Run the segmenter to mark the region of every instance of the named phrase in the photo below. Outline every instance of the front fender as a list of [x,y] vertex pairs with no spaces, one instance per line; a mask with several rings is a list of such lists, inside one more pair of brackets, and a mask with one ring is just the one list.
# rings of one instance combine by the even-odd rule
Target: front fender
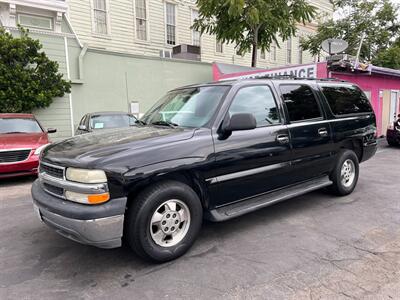
[[140,179],[145,179],[152,176],[158,176],[173,172],[192,170],[196,169],[196,167],[204,162],[204,157],[186,157],[188,158],[183,158],[165,161],[159,162],[152,164],[132,169],[123,174],[124,178],[128,181]]

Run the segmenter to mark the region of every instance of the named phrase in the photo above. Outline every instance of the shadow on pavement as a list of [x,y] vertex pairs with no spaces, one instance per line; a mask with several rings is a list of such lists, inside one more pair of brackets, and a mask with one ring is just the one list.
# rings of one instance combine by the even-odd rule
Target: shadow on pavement
[[22,176],[20,177],[5,178],[1,179],[0,177],[0,187],[4,187],[11,186],[15,187],[16,186],[25,184],[29,183],[33,183],[36,178],[38,177],[34,176]]

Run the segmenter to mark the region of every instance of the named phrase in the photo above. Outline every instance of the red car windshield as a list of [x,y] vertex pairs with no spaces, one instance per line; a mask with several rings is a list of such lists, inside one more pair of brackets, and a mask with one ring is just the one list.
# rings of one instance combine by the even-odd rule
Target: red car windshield
[[0,134],[24,133],[39,133],[43,132],[40,126],[36,120],[35,119],[27,118],[0,118]]

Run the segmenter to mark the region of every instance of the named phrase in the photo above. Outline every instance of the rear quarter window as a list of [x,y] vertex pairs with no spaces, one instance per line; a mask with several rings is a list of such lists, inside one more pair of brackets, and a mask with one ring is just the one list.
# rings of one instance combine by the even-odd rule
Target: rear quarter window
[[326,98],[333,114],[338,115],[342,115],[373,112],[373,111],[369,101],[365,94],[356,86],[330,86],[321,86],[322,91]]

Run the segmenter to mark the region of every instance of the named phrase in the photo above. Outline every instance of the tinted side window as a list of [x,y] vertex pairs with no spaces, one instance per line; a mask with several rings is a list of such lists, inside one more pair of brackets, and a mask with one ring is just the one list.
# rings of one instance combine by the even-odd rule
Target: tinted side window
[[333,114],[339,115],[368,112],[372,112],[372,108],[368,99],[362,91],[358,88],[354,86],[322,86],[322,90],[332,110]]
[[236,95],[229,109],[230,116],[237,113],[249,113],[253,114],[256,119],[257,123],[257,127],[276,124],[280,123],[279,113],[277,109],[273,94],[269,86],[248,86],[240,89]]
[[290,121],[298,121],[311,119],[318,118],[322,117],[322,116],[317,100],[314,95],[310,87],[303,85],[280,85],[280,88],[283,98],[288,110]]

